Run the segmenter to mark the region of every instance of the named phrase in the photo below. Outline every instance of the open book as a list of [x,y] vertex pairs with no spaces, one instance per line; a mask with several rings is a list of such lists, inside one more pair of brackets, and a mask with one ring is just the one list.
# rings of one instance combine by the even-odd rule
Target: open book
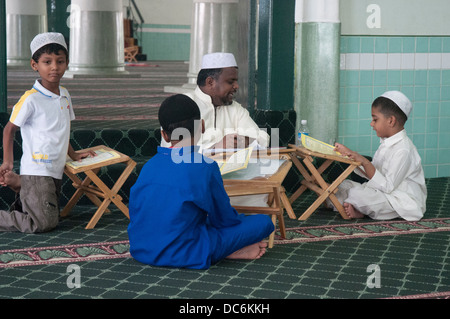
[[304,134],[301,135],[301,140],[303,147],[304,147],[312,151],[324,154],[333,155],[337,155],[341,156],[341,153],[334,151],[335,147],[334,146],[321,141],[313,138]]
[[69,159],[66,163],[66,165],[75,169],[106,161],[120,157],[120,155],[116,152],[112,150],[99,149],[94,151],[97,155],[98,156],[91,157],[91,156],[84,158],[80,161],[73,161],[73,160],[69,158]]
[[243,149],[239,150],[230,156],[228,159],[224,160],[220,159],[215,159],[218,164],[222,175],[239,170],[247,168],[249,161],[251,155],[253,150],[253,147]]

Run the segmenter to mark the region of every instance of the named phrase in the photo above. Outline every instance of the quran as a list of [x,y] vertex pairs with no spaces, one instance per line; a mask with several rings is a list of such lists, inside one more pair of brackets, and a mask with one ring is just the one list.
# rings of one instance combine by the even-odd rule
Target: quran
[[242,149],[234,153],[228,158],[226,160],[218,159],[214,160],[218,163],[221,174],[222,175],[239,170],[247,168],[253,149],[253,146],[248,148]]
[[82,167],[88,166],[99,163],[103,162],[120,157],[120,154],[113,150],[108,150],[101,148],[102,149],[95,150],[96,156],[91,157],[91,156],[84,158],[80,161],[74,161],[70,158],[66,163],[66,165],[72,168],[76,169]]
[[341,153],[338,152],[334,150],[335,148],[334,146],[313,138],[307,135],[302,134],[301,137],[302,146],[312,151],[319,153],[331,155],[337,155],[341,156]]

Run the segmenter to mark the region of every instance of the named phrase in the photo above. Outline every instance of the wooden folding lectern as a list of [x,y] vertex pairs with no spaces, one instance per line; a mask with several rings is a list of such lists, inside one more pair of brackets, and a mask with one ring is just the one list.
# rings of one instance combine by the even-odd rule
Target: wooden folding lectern
[[[102,145],[78,151],[79,152],[85,152],[89,150],[95,151],[98,155],[94,157],[86,158],[79,162],[67,162],[64,171],[67,176],[73,181],[73,185],[76,189],[75,193],[61,212],[62,217],[66,217],[81,197],[85,194],[98,208],[96,212],[87,225],[85,229],[90,229],[94,228],[98,221],[107,209],[110,203],[114,203],[122,212],[125,216],[129,218],[129,214],[128,207],[123,203],[122,198],[118,193],[121,188],[133,170],[137,163],[128,157],[128,156]],[[107,166],[111,165],[123,162],[126,166],[122,173],[112,188],[109,188],[97,175],[101,168]],[[86,177],[83,181],[76,175],[80,173],[85,173]]]

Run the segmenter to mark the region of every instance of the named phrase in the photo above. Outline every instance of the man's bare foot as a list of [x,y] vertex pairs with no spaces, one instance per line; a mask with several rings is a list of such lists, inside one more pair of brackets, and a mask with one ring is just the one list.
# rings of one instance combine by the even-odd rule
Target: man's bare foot
[[265,242],[260,242],[245,247],[239,250],[238,250],[227,257],[227,259],[257,259],[261,257],[266,251],[267,243]]
[[4,182],[4,183],[12,189],[13,191],[18,192],[19,192],[21,187],[20,176],[12,171],[8,171],[3,174]]
[[344,203],[344,209],[346,213],[349,218],[363,218],[365,215],[360,212],[353,207],[354,206],[348,203]]

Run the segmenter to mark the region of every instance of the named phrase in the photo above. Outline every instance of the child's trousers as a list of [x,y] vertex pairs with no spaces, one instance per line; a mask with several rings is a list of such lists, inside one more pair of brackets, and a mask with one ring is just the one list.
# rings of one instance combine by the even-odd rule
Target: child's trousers
[[0,210],[0,231],[17,231],[25,233],[36,233],[49,231],[53,229],[57,226],[59,219],[59,200],[62,181],[48,176],[41,176],[21,175],[21,188],[20,193],[16,195],[16,200],[9,211]]
[[363,214],[366,215],[375,220],[388,220],[400,217],[391,205],[383,192],[370,187],[366,187],[366,183],[361,184],[350,180],[344,180],[339,187],[336,196],[341,204],[348,203]]

